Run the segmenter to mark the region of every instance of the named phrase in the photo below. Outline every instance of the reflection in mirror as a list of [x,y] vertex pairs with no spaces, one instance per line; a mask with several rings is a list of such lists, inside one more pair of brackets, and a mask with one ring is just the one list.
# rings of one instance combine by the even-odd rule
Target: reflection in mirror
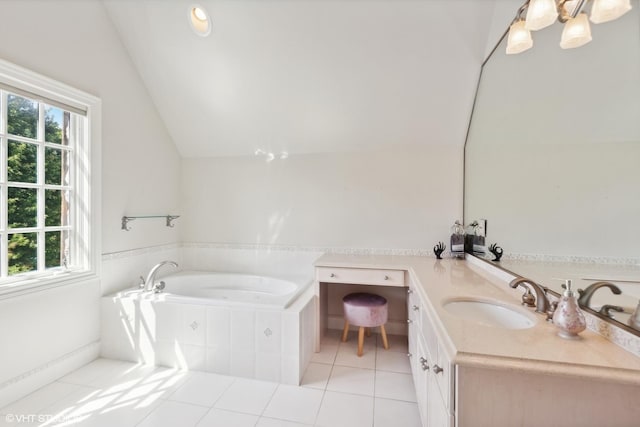
[[595,281],[611,281],[622,290],[622,295],[615,295],[607,288],[597,289],[589,304],[598,312],[604,305],[621,306],[625,313],[604,307],[616,320],[626,324],[640,297],[640,104],[640,2],[635,0],[631,11],[614,22],[592,26],[593,42],[577,49],[565,50],[558,47],[563,25],[557,23],[535,34],[535,47],[517,55],[506,55],[506,36],[483,67],[465,150],[465,188],[464,215],[466,224],[481,218],[487,218],[487,244],[497,243],[505,250],[500,264],[503,268],[532,279],[560,293],[564,279],[573,279],[576,288],[585,288]]

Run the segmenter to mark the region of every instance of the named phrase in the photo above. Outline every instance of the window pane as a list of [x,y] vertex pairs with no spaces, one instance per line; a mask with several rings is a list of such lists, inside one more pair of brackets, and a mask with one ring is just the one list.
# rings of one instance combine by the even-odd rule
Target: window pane
[[7,104],[7,129],[9,134],[37,139],[38,117],[38,103],[34,101],[15,95],[8,94]]
[[53,190],[45,190],[45,226],[64,226],[69,224],[69,194],[67,191]]
[[45,183],[55,185],[69,185],[69,152],[65,150],[61,150],[47,147],[45,150]]
[[68,145],[68,128],[70,120],[70,113],[56,107],[46,106],[45,109],[45,140],[46,142],[64,145]]
[[69,253],[68,242],[68,231],[57,231],[53,232],[49,232],[45,233],[45,268],[51,268],[55,267],[66,266],[66,261],[68,258]]
[[16,234],[9,234],[8,239],[8,270],[9,275],[12,275],[36,270],[37,266],[37,233],[18,233]]
[[8,223],[10,228],[35,227],[37,224],[37,189],[31,189],[12,187],[8,187]]
[[9,140],[8,147],[7,176],[9,181],[29,183],[36,183],[37,179],[37,146],[33,144],[19,142]]

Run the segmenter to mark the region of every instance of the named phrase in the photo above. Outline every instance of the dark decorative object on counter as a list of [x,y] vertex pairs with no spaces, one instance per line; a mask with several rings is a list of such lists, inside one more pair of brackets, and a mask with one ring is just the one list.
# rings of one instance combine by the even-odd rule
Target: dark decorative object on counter
[[481,225],[479,221],[475,220],[468,225],[465,231],[465,246],[464,248],[465,252],[480,256],[484,256],[487,250],[485,244],[486,220],[482,220],[484,225]]
[[476,230],[479,225],[477,221],[473,221],[473,222],[469,224],[466,228],[465,233],[464,248],[465,252],[473,254],[473,247]]
[[464,228],[460,222],[456,220],[451,230],[452,231],[451,240],[451,249],[450,247],[452,257],[464,259],[465,255],[465,235]]
[[437,259],[442,259],[442,254],[445,250],[446,249],[446,245],[442,242],[439,242],[433,249]]
[[491,261],[498,262],[499,262],[503,254],[503,249],[495,243],[489,246],[489,251],[496,257]]

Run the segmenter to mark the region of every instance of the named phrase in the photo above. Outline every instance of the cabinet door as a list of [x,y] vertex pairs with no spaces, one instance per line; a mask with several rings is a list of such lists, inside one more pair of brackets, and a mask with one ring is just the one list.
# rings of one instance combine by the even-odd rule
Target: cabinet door
[[447,408],[453,408],[454,398],[454,386],[452,383],[454,379],[454,367],[452,364],[450,359],[440,341],[437,341],[437,351],[432,352],[434,359],[434,367],[432,371],[435,380],[441,393],[442,400]]
[[427,393],[429,397],[427,409],[428,425],[430,427],[453,427],[453,418],[450,416],[447,408],[438,389],[438,385],[434,375],[431,371],[429,374],[429,381],[427,381],[427,385],[428,389]]

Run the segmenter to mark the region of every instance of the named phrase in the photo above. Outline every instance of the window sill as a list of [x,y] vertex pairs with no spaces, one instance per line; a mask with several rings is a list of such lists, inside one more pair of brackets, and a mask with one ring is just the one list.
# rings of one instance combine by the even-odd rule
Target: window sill
[[93,280],[97,280],[98,276],[93,271],[66,271],[52,274],[48,274],[40,276],[34,276],[10,282],[0,283],[0,300],[7,299],[37,292],[45,291],[57,287],[75,284],[85,281]]

